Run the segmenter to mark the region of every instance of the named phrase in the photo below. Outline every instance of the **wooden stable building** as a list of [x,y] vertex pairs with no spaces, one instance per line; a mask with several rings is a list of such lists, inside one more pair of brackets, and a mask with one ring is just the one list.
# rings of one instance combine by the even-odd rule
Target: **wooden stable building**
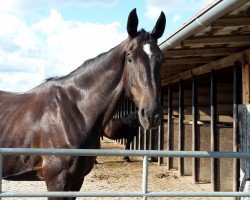
[[[161,72],[162,76],[162,87],[164,98],[164,106],[166,113],[164,126],[165,146],[167,150],[220,151],[241,151],[243,147],[240,140],[240,133],[239,126],[245,119],[239,120],[239,106],[250,104],[249,77],[250,73],[249,68],[250,46],[250,1],[225,1],[217,1],[203,10],[180,29],[164,41],[160,46],[166,57],[166,63],[163,67]],[[211,182],[211,189],[217,191],[235,191],[239,190],[240,167],[237,159],[212,159],[168,158],[167,162],[168,168],[174,168],[179,170],[180,175],[192,175],[194,182]]]
[[[250,0],[219,0],[210,5],[195,16],[178,30],[159,45],[166,58],[166,62],[161,71],[162,83],[162,102],[164,110],[164,119],[161,128],[145,134],[145,130],[141,130],[132,145],[132,149],[147,149],[207,151],[250,151],[250,68],[249,64],[250,54]],[[194,183],[211,183],[211,191],[232,191],[245,190],[250,191],[246,182],[250,180],[250,160],[239,159],[177,158],[158,158],[159,164],[165,163],[168,169],[177,169],[181,176],[189,175],[193,177]],[[125,116],[126,111],[135,110],[126,100],[121,110]]]

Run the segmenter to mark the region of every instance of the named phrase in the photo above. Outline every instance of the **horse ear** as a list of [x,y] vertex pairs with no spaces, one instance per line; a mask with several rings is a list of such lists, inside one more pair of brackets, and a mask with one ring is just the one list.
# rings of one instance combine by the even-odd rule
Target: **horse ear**
[[151,33],[152,37],[156,39],[160,38],[163,34],[165,29],[166,22],[166,18],[164,13],[162,11],[160,15],[160,16],[157,21],[155,26]]
[[129,35],[129,36],[133,38],[133,37],[137,36],[138,32],[137,33],[138,22],[138,18],[136,13],[136,9],[137,8],[133,9],[130,13],[128,17],[127,27],[127,31]]

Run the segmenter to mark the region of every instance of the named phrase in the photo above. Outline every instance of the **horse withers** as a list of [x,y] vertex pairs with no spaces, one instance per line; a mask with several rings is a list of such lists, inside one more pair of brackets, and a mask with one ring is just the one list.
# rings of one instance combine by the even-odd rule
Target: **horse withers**
[[[125,147],[126,151],[130,149],[130,145],[135,136],[138,134],[140,124],[137,112],[136,113],[132,113],[128,115],[118,118],[112,118],[108,123],[104,129],[102,136],[104,136],[108,138],[113,140],[120,139],[126,139]],[[126,156],[122,158],[129,163],[131,161],[129,157],[128,156]]]
[[[71,73],[63,77],[51,78],[29,91],[22,93],[0,92],[0,148],[45,148],[84,149],[100,149],[100,134],[118,107],[122,99],[126,96],[133,100],[139,110],[139,119],[142,126],[147,129],[158,126],[162,115],[162,108],[160,104],[160,68],[164,60],[164,56],[157,44],[157,39],[161,37],[165,28],[165,16],[162,12],[152,32],[147,32],[143,30],[137,31],[138,19],[135,8],[129,15],[127,25],[128,38],[107,52],[85,62]],[[7,180],[45,180],[48,191],[79,191],[86,175],[90,172],[93,167],[96,157],[92,156],[47,156],[9,155],[3,157],[3,178]],[[76,198],[50,197],[47,199],[72,199]]]

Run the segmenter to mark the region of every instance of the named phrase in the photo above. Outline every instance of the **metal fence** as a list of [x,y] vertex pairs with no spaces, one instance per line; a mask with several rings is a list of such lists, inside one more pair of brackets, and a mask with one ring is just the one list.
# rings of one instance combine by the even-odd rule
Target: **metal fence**
[[[92,149],[45,149],[23,148],[0,148],[0,198],[3,197],[141,197],[145,200],[149,197],[250,197],[250,192],[169,192],[161,191],[163,192],[148,191],[148,157],[183,157],[206,158],[250,158],[250,152],[219,152],[197,151],[169,151],[147,150],[108,150],[100,149],[96,150]],[[129,192],[125,191],[111,191],[107,192],[102,191],[98,192],[6,192],[2,191],[2,175],[3,159],[2,159],[4,155],[43,155],[66,156],[125,156],[123,155],[130,156],[143,157],[142,191]]]

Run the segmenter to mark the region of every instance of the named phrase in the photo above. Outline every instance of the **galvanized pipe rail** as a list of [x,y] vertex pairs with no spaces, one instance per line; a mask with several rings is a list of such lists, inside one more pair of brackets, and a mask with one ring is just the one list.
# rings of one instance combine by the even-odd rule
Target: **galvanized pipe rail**
[[[219,152],[197,151],[169,151],[147,150],[111,150],[97,149],[99,150],[91,149],[45,149],[23,148],[0,148],[0,198],[3,197],[141,197],[145,200],[149,197],[217,197],[250,197],[250,192],[152,192],[148,191],[148,157],[178,157],[209,158],[250,158],[250,152]],[[4,155],[40,155],[63,156],[125,156],[132,156],[143,157],[143,171],[142,190],[141,192],[135,191],[133,192],[117,191],[103,192],[105,191],[95,192],[2,192],[2,165],[3,167],[2,159]]]

